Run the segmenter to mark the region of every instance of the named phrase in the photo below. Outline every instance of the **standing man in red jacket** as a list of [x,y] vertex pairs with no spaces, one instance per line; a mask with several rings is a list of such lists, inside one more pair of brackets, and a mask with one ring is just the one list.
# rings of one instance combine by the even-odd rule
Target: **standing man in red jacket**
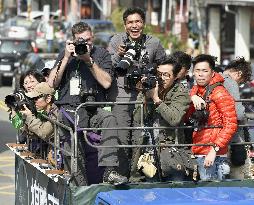
[[[203,116],[196,119],[199,126],[193,133],[193,144],[211,144],[214,146],[193,146],[192,150],[196,157],[199,167],[199,172],[201,180],[220,180],[224,179],[225,175],[229,174],[230,169],[227,160],[227,148],[229,143],[237,128],[237,119],[234,100],[229,93],[223,86],[224,80],[222,76],[214,71],[215,63],[214,57],[209,55],[202,54],[193,59],[193,72],[197,85],[194,86],[191,91],[191,96],[197,96],[205,98],[206,103],[205,107],[198,103],[195,103],[195,99],[191,98],[195,106],[190,107],[190,115],[192,112],[192,116],[197,116],[193,113],[201,112]],[[204,125],[209,126],[214,125],[218,128],[205,128],[201,126]]]

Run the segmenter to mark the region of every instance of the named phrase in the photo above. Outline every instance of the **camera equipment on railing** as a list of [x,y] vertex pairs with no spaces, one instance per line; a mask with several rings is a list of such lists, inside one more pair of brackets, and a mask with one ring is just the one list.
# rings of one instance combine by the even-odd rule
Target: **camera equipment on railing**
[[87,53],[88,52],[87,45],[87,41],[84,39],[80,37],[80,38],[77,39],[73,44],[75,47],[75,53],[78,55],[82,55]]
[[21,90],[18,91],[12,94],[6,96],[5,99],[5,103],[9,108],[14,109],[17,113],[17,111],[24,110],[24,105],[26,105],[26,106],[32,113],[36,115],[37,113],[35,105],[33,100],[27,97],[23,91]]

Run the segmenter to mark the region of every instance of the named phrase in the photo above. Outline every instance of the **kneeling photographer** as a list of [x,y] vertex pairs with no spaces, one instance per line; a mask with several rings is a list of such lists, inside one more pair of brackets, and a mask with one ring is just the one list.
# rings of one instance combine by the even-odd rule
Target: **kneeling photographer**
[[9,118],[13,126],[17,131],[16,139],[17,143],[21,143],[22,144],[27,143],[27,136],[26,138],[27,133],[23,132],[22,131],[21,129],[24,123],[23,122],[22,116],[20,112],[19,112],[21,107],[22,109],[22,104],[23,104],[30,100],[25,96],[25,92],[29,92],[33,90],[36,84],[41,83],[39,82],[44,82],[45,80],[44,76],[39,72],[34,70],[30,70],[25,73],[21,75],[19,83],[19,89],[14,91],[14,93],[7,95],[5,99],[5,104],[10,108],[9,113],[10,111],[10,116]]
[[24,118],[24,122],[27,128],[27,131],[33,134],[34,134],[44,140],[47,140],[53,137],[53,134],[54,128],[52,123],[43,118],[41,114],[48,116],[53,119],[56,120],[58,115],[58,111],[57,107],[53,104],[54,100],[54,89],[49,87],[49,86],[46,82],[42,82],[42,83],[37,84],[33,90],[24,94],[33,101],[36,111],[36,112],[28,108],[32,107],[27,105],[28,104],[23,104],[23,109],[21,110],[20,111]]
[[[43,153],[46,155],[40,157],[46,157],[47,146],[46,143],[42,143],[42,147],[40,146],[41,142],[40,139],[47,140],[53,137],[54,129],[53,124],[42,117],[41,113],[42,114],[46,115],[51,118],[55,120],[57,119],[57,115],[58,111],[57,107],[53,104],[54,100],[54,89],[49,87],[49,86],[46,82],[42,82],[35,85],[34,89],[29,92],[25,93],[21,92],[6,96],[5,102],[8,106],[13,108],[20,117],[22,127],[20,127],[21,131],[27,133],[26,135],[29,141],[29,150],[36,154]],[[39,150],[42,148],[44,150]]]
[[[189,107],[190,99],[187,89],[182,84],[177,81],[177,75],[181,69],[181,66],[177,63],[175,59],[169,56],[157,67],[157,83],[148,90],[146,89],[139,93],[137,100],[146,102],[144,113],[144,122],[146,126],[151,126],[155,127],[162,126],[178,126],[182,124],[182,119]],[[187,171],[187,163],[183,162],[178,166],[176,151],[174,154],[173,152],[174,148],[164,148],[154,150],[151,154],[155,161],[155,164],[160,164],[160,168],[162,172],[162,176],[164,180],[183,180]],[[169,144],[184,143],[184,139],[183,130],[167,129],[155,129],[150,131],[150,136],[145,135],[146,142],[140,142],[140,135],[135,136],[137,143],[142,143],[146,144],[152,140],[152,143]],[[153,176],[146,172],[146,165],[150,163],[145,161],[143,155],[140,157],[134,156],[133,162],[136,163],[139,157],[137,168],[148,177],[152,178]],[[134,111],[134,120],[140,123],[141,119],[141,105],[137,105]],[[139,150],[135,155],[146,154],[150,151],[147,148],[142,154]],[[132,165],[132,173],[135,178],[136,173],[134,168],[137,164]],[[147,82],[146,78],[142,78],[142,83]],[[160,163],[156,163],[156,159],[160,159]],[[180,151],[176,146],[175,150]],[[153,135],[154,139],[149,139]]]
[[[60,109],[60,121],[70,127],[74,128],[74,113],[77,107],[82,103],[94,101],[97,102],[106,102],[107,89],[111,86],[112,78],[112,64],[110,55],[107,50],[93,45],[93,33],[90,26],[84,22],[80,22],[73,25],[72,30],[73,40],[67,40],[64,52],[60,53],[57,60],[58,64],[51,72],[48,83],[58,90],[58,100],[56,103]],[[121,184],[127,182],[127,178],[120,175],[116,172],[118,165],[117,148],[100,149],[98,150],[87,145],[82,132],[78,132],[78,163],[78,169],[71,181],[76,185],[81,185],[94,184],[104,182],[115,184]],[[83,128],[87,128],[91,127],[98,128],[116,128],[116,120],[112,113],[103,109],[102,106],[82,106],[78,112],[78,127]],[[119,143],[117,130],[103,130],[94,134],[101,135],[102,139],[100,145],[108,145],[113,146]],[[70,150],[70,146],[71,142],[69,133],[63,132],[63,140],[65,140],[65,149]],[[70,158],[65,157],[65,170],[70,171]]]

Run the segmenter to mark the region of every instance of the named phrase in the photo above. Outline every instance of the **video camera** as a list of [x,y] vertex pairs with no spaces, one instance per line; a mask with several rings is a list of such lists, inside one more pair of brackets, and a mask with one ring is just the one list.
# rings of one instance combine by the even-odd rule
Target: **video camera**
[[123,75],[127,73],[127,69],[131,67],[133,63],[133,60],[138,60],[140,57],[142,48],[142,44],[138,41],[134,41],[132,42],[128,41],[126,42],[125,43],[125,49],[126,53],[117,65],[116,67],[116,71],[121,75]]
[[87,53],[88,52],[87,45],[87,41],[84,39],[80,37],[80,38],[77,39],[73,44],[75,47],[75,53],[78,55],[82,55]]
[[14,109],[17,113],[17,111],[24,110],[24,105],[26,105],[26,106],[32,113],[36,115],[37,113],[37,111],[34,103],[32,99],[28,98],[22,90],[20,90],[12,94],[6,96],[5,99],[5,103],[8,107]]
[[[146,68],[135,69],[131,72],[126,74],[124,82],[124,87],[128,89],[136,89],[137,87],[138,82],[141,82],[141,84],[142,85],[141,90],[145,90],[143,91],[149,90],[155,87],[156,85],[156,81],[158,81],[161,79],[158,79],[155,72],[156,72],[156,68],[152,67],[150,67]],[[143,81],[142,82],[141,81],[142,77],[146,77],[147,78]]]

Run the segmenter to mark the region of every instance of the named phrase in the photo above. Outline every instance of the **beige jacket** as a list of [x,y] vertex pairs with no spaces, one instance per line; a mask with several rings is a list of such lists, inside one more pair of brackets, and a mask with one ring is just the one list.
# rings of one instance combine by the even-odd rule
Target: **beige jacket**
[[[34,115],[30,115],[26,117],[25,121],[26,129],[27,127],[26,131],[28,131],[29,138],[33,138],[34,136],[35,135],[40,138],[44,140],[47,140],[53,137],[54,137],[54,124],[49,121],[45,119],[42,119],[38,118]],[[49,118],[50,118],[53,120],[57,120],[58,116],[58,108],[53,104],[51,108],[49,113],[47,113]]]

